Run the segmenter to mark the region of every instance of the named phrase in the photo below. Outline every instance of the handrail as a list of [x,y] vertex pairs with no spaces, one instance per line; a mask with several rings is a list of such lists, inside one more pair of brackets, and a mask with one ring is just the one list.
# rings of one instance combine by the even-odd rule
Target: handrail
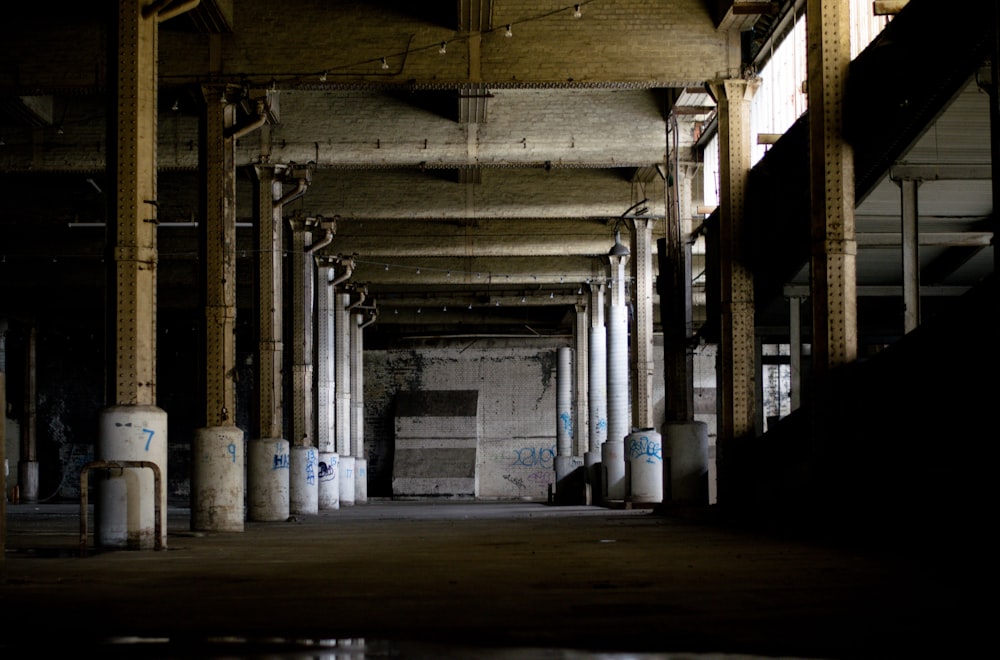
[[88,521],[88,472],[93,469],[116,470],[123,472],[125,468],[150,468],[154,474],[155,501],[154,506],[154,531],[155,537],[154,550],[166,550],[166,543],[160,511],[165,493],[159,465],[150,461],[135,461],[131,460],[117,461],[109,461],[99,460],[90,462],[84,465],[81,471],[80,500],[81,504],[80,537],[80,547],[81,557],[86,557],[87,551]]

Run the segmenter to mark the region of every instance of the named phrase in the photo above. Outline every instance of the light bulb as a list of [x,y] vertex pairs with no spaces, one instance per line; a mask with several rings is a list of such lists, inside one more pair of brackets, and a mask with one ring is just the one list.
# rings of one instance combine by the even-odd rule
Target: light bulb
[[580,4],[575,4],[574,6],[574,10],[573,17],[576,18],[581,18],[582,15],[581,6]]
[[439,48],[439,54],[446,54],[446,46],[447,42],[446,41],[442,41]]
[[511,24],[507,24],[504,36],[507,37],[512,37],[512,28]]
[[384,57],[382,58],[381,59],[381,69],[385,70],[389,69],[389,66],[385,57]]
[[319,76],[319,80],[322,82],[326,82],[327,80],[327,72],[325,71]]

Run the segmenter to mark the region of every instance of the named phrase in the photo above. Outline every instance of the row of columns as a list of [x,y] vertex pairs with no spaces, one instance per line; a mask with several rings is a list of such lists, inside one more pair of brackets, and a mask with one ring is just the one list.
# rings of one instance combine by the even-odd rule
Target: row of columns
[[[354,389],[361,387],[360,321],[349,314],[349,294],[339,294],[332,311],[338,321],[319,320],[322,377],[329,374],[331,336],[338,338],[333,379],[320,377],[319,392],[314,392],[313,360],[317,270],[313,250],[330,241],[331,227],[298,216],[291,221],[292,394],[291,443],[283,437],[284,342],[282,332],[283,207],[306,190],[302,177],[293,195],[283,195],[283,178],[268,162],[271,135],[266,123],[267,99],[258,100],[258,118],[237,127],[237,109],[243,89],[205,84],[202,89],[202,118],[199,131],[199,167],[203,191],[199,240],[202,266],[204,424],[192,438],[191,523],[195,530],[242,531],[245,520],[280,520],[319,509],[319,481],[331,475],[330,465],[321,465],[318,449],[336,449],[344,462],[363,459],[362,416],[350,410],[352,352],[356,354]],[[105,471],[95,506],[95,537],[99,546],[138,549],[166,546],[167,414],[156,406],[156,155],[158,23],[177,14],[135,2],[118,3],[117,28],[110,37],[116,57],[109,58],[116,86],[113,108],[117,116],[107,168],[115,183],[115,213],[109,234],[109,355],[113,357],[107,407],[100,415],[96,457]],[[238,138],[260,128],[262,164],[256,168],[257,271],[256,384],[251,441],[236,425],[236,220],[235,143]],[[327,427],[321,433],[316,417],[326,422],[331,404],[336,408],[335,446]],[[337,502],[355,502],[352,465],[350,493],[339,491]],[[335,381],[337,395],[325,399]]]

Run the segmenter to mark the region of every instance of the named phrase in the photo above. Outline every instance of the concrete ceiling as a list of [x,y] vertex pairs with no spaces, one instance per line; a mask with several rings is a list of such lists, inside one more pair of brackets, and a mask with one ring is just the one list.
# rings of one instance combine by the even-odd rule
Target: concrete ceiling
[[[702,83],[727,71],[742,30],[779,3],[751,3],[736,12],[721,11],[714,0],[658,3],[581,2],[582,18],[574,18],[572,4],[499,1],[446,3],[350,2],[231,3],[215,0],[161,24],[158,148],[158,208],[161,306],[192,310],[197,304],[198,120],[206,83],[224,83],[241,105],[240,121],[250,121],[260,100],[269,109],[270,123],[237,141],[237,204],[240,304],[249,307],[253,285],[254,166],[267,165],[289,174],[285,189],[292,190],[303,167],[311,174],[307,192],[285,207],[285,214],[335,222],[335,239],[319,253],[355,257],[354,280],[379,312],[373,335],[491,332],[568,333],[579,293],[608,274],[605,259],[617,220],[637,204],[656,220],[653,239],[665,236],[662,219],[672,208],[669,185],[681,165],[698,168],[695,140],[710,124],[713,107]],[[33,9],[0,45],[0,139],[3,294],[11,313],[31,313],[40,300],[89,308],[103,302],[103,229],[112,185],[105,175],[107,89],[104,79],[105,21],[83,12],[53,13]],[[991,216],[990,181],[980,178],[989,161],[987,105],[974,82],[894,165],[961,166],[920,185],[922,266],[937,287],[970,285],[985,268],[985,219]],[[898,188],[886,172],[858,206],[860,286],[899,286]],[[805,284],[801,268],[783,279],[789,288]],[[777,327],[786,322],[779,313],[761,318]],[[700,189],[694,185],[692,207],[700,203]]]

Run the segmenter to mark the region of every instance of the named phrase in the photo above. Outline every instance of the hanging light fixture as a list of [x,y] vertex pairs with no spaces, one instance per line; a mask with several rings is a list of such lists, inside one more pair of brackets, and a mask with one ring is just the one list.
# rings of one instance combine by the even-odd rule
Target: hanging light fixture
[[385,70],[389,69],[389,66],[385,57],[384,57],[382,58],[381,59],[381,70]]
[[512,37],[512,28],[511,24],[506,24],[506,29],[504,35],[506,37]]
[[446,52],[447,42],[443,40],[440,44],[439,51],[438,49],[439,54],[446,54],[447,50]]
[[581,4],[575,4],[574,6],[574,10],[573,17],[578,19],[582,17]]
[[609,251],[609,256],[628,256],[630,253],[629,249],[621,243],[620,236],[620,229],[616,226],[614,233],[614,244]]

